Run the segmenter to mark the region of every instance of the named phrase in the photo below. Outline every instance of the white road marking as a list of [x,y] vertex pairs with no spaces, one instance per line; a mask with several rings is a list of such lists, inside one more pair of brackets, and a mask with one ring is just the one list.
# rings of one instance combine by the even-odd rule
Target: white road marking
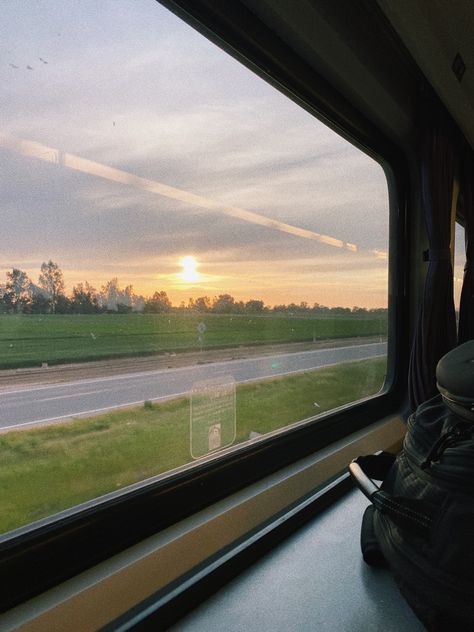
[[[52,417],[0,427],[0,433],[17,428],[22,428],[42,423],[47,424],[58,421],[99,414],[111,410],[118,410],[134,406],[143,405],[144,400],[142,399],[137,401],[129,402],[86,411],[81,411],[55,417]],[[320,370],[340,364],[340,362],[333,362],[319,367],[293,370],[268,376],[251,378],[237,381],[238,384],[243,384],[274,379],[291,375],[305,373]],[[164,396],[146,398],[153,402],[189,396],[189,390]],[[385,357],[385,354],[379,354],[369,358]],[[360,359],[343,361],[345,362],[359,362]],[[55,398],[48,399],[60,399],[70,397],[68,396],[62,396]],[[90,393],[99,393],[105,391],[100,390],[98,391],[93,391]],[[83,395],[88,393],[81,393],[77,395]],[[43,401],[49,401],[45,399]]]
[[279,358],[294,357],[301,354],[308,354],[337,352],[341,350],[354,349],[376,346],[384,343],[377,342],[375,343],[367,343],[337,347],[332,347],[302,351],[290,353],[226,360],[199,364],[189,365],[182,367],[169,368],[138,372],[95,378],[90,378],[68,382],[38,386],[27,387],[16,390],[11,390],[0,392],[0,398],[6,396],[27,392],[31,392],[54,388],[65,388],[92,383],[105,382],[115,380],[127,380],[139,377],[144,377],[166,373],[167,374],[188,371],[191,369],[197,369],[208,366],[217,367],[225,365],[235,362],[248,363],[258,361],[271,360],[275,360]]
[[107,392],[107,390],[101,389],[97,390],[75,393],[70,394],[52,397],[40,399],[36,399],[34,403],[38,403],[70,398],[77,397],[82,397],[82,396]]
[[[13,429],[44,423],[51,423],[51,422],[72,419],[89,415],[93,415],[112,410],[116,410],[144,404],[143,400],[122,404],[118,406],[112,406],[74,413],[70,413],[65,415],[21,423],[5,426],[0,428],[0,433]],[[166,400],[188,395],[188,392],[184,392],[165,396],[161,396],[156,398],[148,398],[152,401]]]

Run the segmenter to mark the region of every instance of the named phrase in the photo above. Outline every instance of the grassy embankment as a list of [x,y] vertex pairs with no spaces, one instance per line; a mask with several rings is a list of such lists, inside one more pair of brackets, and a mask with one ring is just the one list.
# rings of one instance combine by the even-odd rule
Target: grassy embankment
[[[191,461],[189,441],[189,400],[184,397],[167,402],[109,413],[91,418],[32,430],[14,431],[0,435],[0,532],[4,532],[130,484],[173,469]],[[264,434],[300,420],[378,392],[383,384],[386,364],[385,357],[334,366],[291,376],[238,386],[236,402],[237,426],[236,443],[247,440],[251,431]]]
[[146,355],[165,352],[199,349],[197,326],[202,321],[206,326],[203,344],[204,349],[231,347],[235,346],[372,336],[386,336],[387,316],[344,316],[327,318],[321,317],[293,317],[270,315],[263,316],[171,313],[166,315],[140,314],[55,315],[0,315],[0,369],[37,366],[43,363],[54,364]]

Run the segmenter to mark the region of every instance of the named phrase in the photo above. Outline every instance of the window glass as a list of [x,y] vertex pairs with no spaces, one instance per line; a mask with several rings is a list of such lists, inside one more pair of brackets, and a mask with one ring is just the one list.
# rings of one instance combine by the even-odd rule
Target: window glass
[[0,213],[2,232],[0,267],[0,531],[7,531],[153,476],[164,475],[314,419],[329,411],[379,393],[386,375],[388,206],[387,183],[380,166],[152,0],[37,1],[33,3],[3,3],[0,27],[2,106],[0,138]]
[[460,301],[463,281],[464,269],[466,259],[465,254],[465,230],[463,226],[456,222],[455,227],[454,256],[454,296],[456,316],[457,323],[459,319]]

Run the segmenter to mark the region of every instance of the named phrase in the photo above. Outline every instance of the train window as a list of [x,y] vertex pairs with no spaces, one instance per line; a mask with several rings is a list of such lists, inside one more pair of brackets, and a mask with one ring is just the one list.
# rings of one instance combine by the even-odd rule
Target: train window
[[315,423],[324,414],[381,393],[387,371],[387,330],[389,214],[387,183],[381,166],[152,0],[59,2],[40,0],[34,3],[5,3],[2,8],[2,130],[0,134],[0,186],[2,238],[0,293],[0,507],[0,529],[2,533],[141,481],[220,456],[300,424]]
[[463,226],[456,221],[455,227],[454,240],[454,299],[456,314],[456,322],[459,318],[459,314],[461,293],[463,282],[464,268],[466,260],[465,251],[465,230]]

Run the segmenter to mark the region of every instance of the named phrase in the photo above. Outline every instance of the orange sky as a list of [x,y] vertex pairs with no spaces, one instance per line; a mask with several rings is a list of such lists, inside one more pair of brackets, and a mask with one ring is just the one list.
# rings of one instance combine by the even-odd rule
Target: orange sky
[[[306,301],[311,305],[315,302],[329,306],[387,307],[387,251],[378,249],[361,249],[358,244],[344,241],[334,236],[323,234],[237,207],[223,204],[156,181],[142,178],[130,173],[54,149],[43,144],[0,134],[0,145],[27,158],[60,165],[62,169],[78,171],[93,177],[145,191],[149,194],[183,202],[187,205],[231,217],[242,223],[256,226],[258,230],[275,232],[285,235],[295,243],[293,256],[280,259],[268,254],[268,258],[230,260],[217,248],[209,253],[210,261],[200,258],[191,251],[178,256],[156,257],[135,261],[133,267],[126,259],[108,272],[96,268],[84,269],[74,261],[57,261],[63,270],[69,291],[76,284],[86,280],[98,289],[110,278],[117,276],[121,287],[132,284],[136,293],[148,296],[157,290],[165,290],[174,304],[204,295],[211,297],[230,292],[237,300],[261,299],[269,305]],[[183,278],[183,257],[195,259],[195,270],[192,278]],[[314,244],[315,254],[313,258],[298,258],[299,249],[309,242]],[[157,270],[165,268],[167,272],[157,274],[149,271],[154,265]],[[28,272],[32,280],[36,279],[37,270],[30,268]]]
[[[39,7],[5,6],[6,39],[7,63],[0,66],[0,79],[5,92],[0,139],[0,203],[3,240],[0,255],[0,284],[11,267],[23,268],[36,283],[42,261],[54,260],[64,272],[67,292],[84,280],[98,288],[116,276],[122,288],[131,284],[136,292],[147,296],[158,290],[166,291],[175,305],[192,298],[230,293],[238,300],[261,299],[270,305],[304,301],[332,306],[386,307],[387,303],[388,194],[386,178],[380,165],[156,3],[119,3],[121,9],[110,11],[109,3],[95,3],[93,12],[84,3],[58,4],[38,20]],[[197,258],[196,278],[181,279],[180,260],[187,255]],[[38,50],[46,62],[38,63]]]

